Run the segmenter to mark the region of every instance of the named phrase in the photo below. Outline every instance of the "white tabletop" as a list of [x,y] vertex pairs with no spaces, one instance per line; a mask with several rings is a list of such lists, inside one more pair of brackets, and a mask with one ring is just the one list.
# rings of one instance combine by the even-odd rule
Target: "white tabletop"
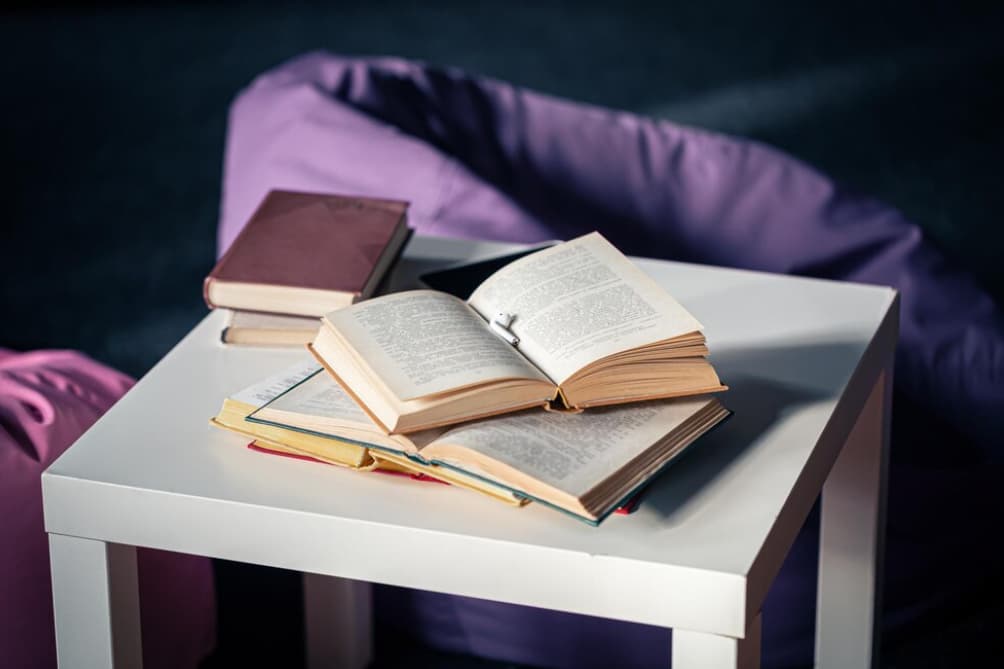
[[[731,389],[722,398],[736,416],[696,444],[688,455],[659,478],[632,515],[613,515],[596,529],[537,504],[516,510],[462,490],[265,455],[245,449],[246,439],[208,426],[225,397],[285,367],[303,353],[292,350],[226,347],[218,342],[224,314],[211,313],[43,475],[46,526],[49,532],[488,598],[741,637],[752,600],[761,600],[884,362],[893,351],[895,294],[891,289],[641,259],[637,262],[702,321],[717,371]],[[391,284],[406,287],[419,271],[458,260],[507,251],[506,245],[417,237],[411,241]]]

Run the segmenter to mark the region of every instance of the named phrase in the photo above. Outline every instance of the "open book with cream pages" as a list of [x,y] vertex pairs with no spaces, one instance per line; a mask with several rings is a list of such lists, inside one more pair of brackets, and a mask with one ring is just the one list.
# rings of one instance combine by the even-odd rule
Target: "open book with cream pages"
[[379,426],[388,434],[404,434],[534,407],[574,410],[665,398],[704,395],[725,389],[710,362],[701,324],[667,292],[597,232],[516,259],[483,281],[466,302],[439,291],[417,290],[379,297],[325,314],[310,350]]
[[[327,463],[364,471],[382,470],[401,471],[429,476],[457,486],[466,488],[518,507],[528,501],[509,490],[478,478],[454,471],[433,469],[429,466],[400,455],[392,447],[384,451],[372,450],[368,447],[387,438],[323,371],[317,363],[308,358],[277,374],[227,397],[217,415],[210,419],[211,424],[255,441],[260,447],[275,452],[305,456]],[[303,408],[328,416],[335,433],[316,433],[299,428],[248,421],[247,417],[261,406],[308,379],[321,376],[327,381],[327,389],[318,387],[318,391]]]
[[676,458],[699,437],[730,415],[715,397],[709,395],[600,408],[580,414],[528,411],[471,422],[450,428],[437,428],[406,435],[387,435],[372,424],[331,376],[318,369],[248,416],[246,421],[267,428],[297,431],[317,437],[334,438],[366,447],[376,460],[383,458],[452,483],[451,476],[462,476],[466,484],[475,481],[509,492],[518,498],[537,500],[595,525]]

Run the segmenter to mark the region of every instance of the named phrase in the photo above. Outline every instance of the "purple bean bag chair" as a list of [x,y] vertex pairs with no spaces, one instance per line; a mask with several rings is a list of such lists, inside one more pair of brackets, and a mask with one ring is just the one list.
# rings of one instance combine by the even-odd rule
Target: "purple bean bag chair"
[[[44,531],[40,473],[132,386],[133,380],[74,351],[41,351],[19,354],[0,348],[0,666],[23,669],[56,667],[52,596],[46,535]],[[137,560],[145,667],[165,669],[196,668],[215,643],[215,603],[209,559],[140,549]]]
[[[897,391],[924,413],[966,434],[974,449],[939,443],[930,459],[913,440],[894,440],[886,572],[886,622],[892,627],[974,586],[1001,558],[981,544],[981,529],[994,525],[1003,481],[999,439],[1004,421],[1004,318],[982,288],[925,241],[920,230],[887,205],[846,193],[813,168],[761,144],[619,112],[567,102],[499,82],[395,59],[350,59],[316,52],[260,75],[231,107],[218,250],[226,248],[267,191],[274,188],[390,196],[411,201],[411,222],[421,233],[525,242],[572,237],[597,228],[628,254],[889,285],[902,292],[901,339],[896,366]],[[378,617],[438,648],[516,662],[555,667],[662,667],[669,661],[669,632],[649,627],[443,595],[386,588],[378,591]],[[764,606],[764,666],[796,665],[811,662],[817,532],[811,521],[799,538]]]

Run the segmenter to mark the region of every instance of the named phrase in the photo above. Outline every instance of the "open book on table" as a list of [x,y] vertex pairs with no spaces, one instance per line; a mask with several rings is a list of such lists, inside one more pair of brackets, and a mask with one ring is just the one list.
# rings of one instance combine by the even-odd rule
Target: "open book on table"
[[725,389],[709,361],[701,324],[669,294],[596,232],[517,259],[485,280],[466,302],[438,291],[420,290],[383,296],[326,314],[310,350],[387,433],[408,433],[532,407],[578,409],[662,398],[707,394]]
[[[444,482],[475,491],[514,506],[524,505],[527,500],[508,489],[478,478],[447,469],[438,469],[398,454],[397,438],[385,436],[314,360],[309,359],[294,364],[290,367],[225,399],[219,413],[210,420],[211,424],[254,440],[260,447],[275,452],[305,456],[327,463],[364,471],[379,470],[402,471],[434,477]],[[337,433],[317,433],[297,427],[246,420],[259,408],[307,380],[318,376],[323,377],[325,384],[309,384],[318,391],[305,400],[301,408],[308,412],[316,412],[329,418]],[[388,447],[383,451],[371,451],[369,446],[382,443]]]
[[322,368],[312,360],[299,362],[282,371],[224,398],[220,411],[209,421],[212,425],[234,432],[253,440],[261,440],[267,444],[289,449],[296,453],[308,451],[313,455],[329,463],[355,469],[368,470],[378,465],[366,448],[358,444],[341,440],[323,439],[302,432],[264,424],[248,422],[244,420],[253,412],[316,373]]
[[606,407],[579,414],[565,413],[520,412],[447,428],[437,428],[406,435],[387,435],[372,424],[336,382],[320,369],[251,414],[246,420],[261,425],[330,437],[367,446],[376,459],[385,458],[398,464],[422,467],[416,470],[453,483],[451,476],[461,476],[464,482],[478,481],[516,496],[540,501],[595,525],[684,451],[695,440],[730,414],[713,395]]

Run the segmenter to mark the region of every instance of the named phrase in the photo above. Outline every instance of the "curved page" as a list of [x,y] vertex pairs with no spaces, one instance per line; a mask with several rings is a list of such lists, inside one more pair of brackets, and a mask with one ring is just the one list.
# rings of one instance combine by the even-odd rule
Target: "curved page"
[[330,313],[325,317],[333,328],[345,339],[394,395],[403,400],[415,399],[500,379],[522,378],[537,379],[549,383],[548,379],[509,345],[494,334],[477,314],[458,298],[434,291],[418,290],[394,294],[370,300]]
[[701,330],[701,324],[667,292],[598,233],[592,233],[510,263],[482,283],[469,300],[470,306],[488,320],[501,311],[514,317],[509,329],[520,338],[519,351],[559,385],[583,367],[608,355]]
[[430,459],[443,459],[463,467],[463,456],[458,457],[456,447],[485,456],[549,487],[566,493],[575,498],[581,498],[676,429],[714,400],[704,396],[686,400],[653,402],[626,406],[598,408],[582,414],[522,413],[468,424],[450,430],[424,449],[423,455]]

